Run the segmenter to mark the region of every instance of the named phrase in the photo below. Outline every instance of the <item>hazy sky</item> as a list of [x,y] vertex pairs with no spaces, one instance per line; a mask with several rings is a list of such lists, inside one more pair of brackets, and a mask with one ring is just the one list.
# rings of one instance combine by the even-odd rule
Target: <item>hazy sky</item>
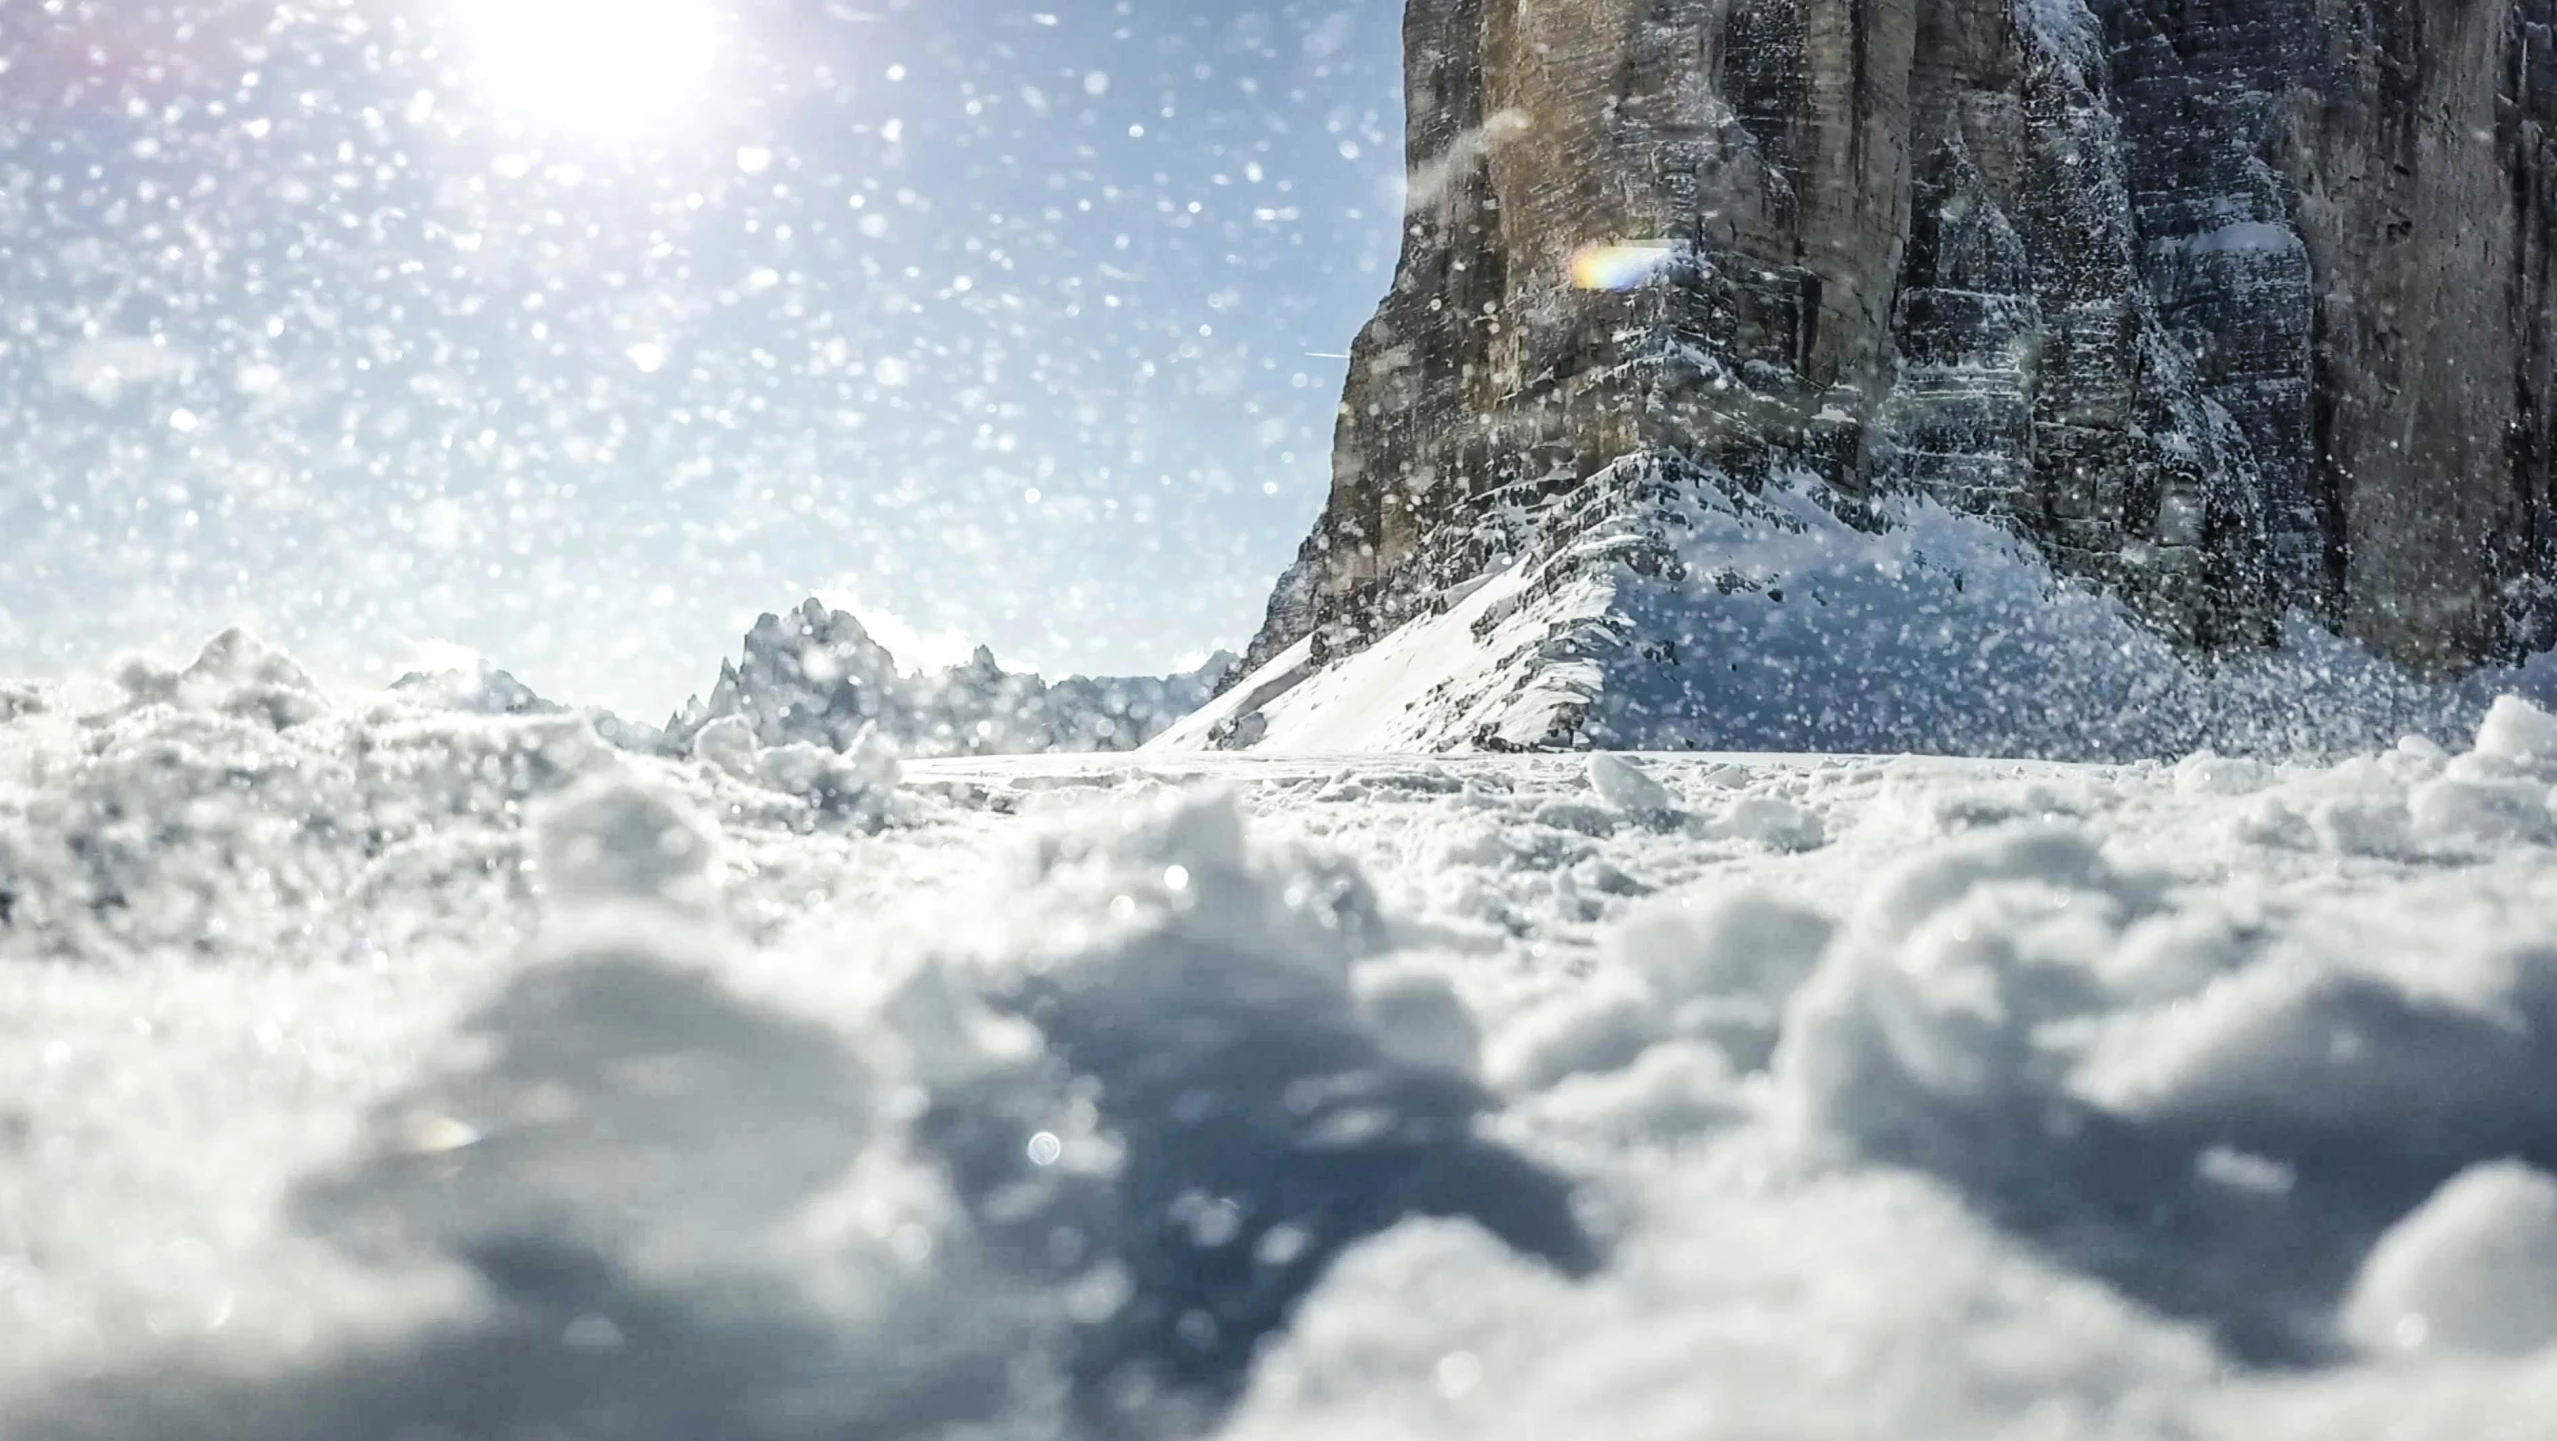
[[974,639],[1049,670],[1158,671],[1244,638],[1319,505],[1346,345],[1389,279],[1401,182],[1396,0],[0,0],[0,675],[96,668],[121,646],[178,654],[224,623],[247,622],[339,681],[381,680],[454,646],[478,650],[554,696],[655,717],[707,682],[753,616],[815,592],[892,614],[938,649]]

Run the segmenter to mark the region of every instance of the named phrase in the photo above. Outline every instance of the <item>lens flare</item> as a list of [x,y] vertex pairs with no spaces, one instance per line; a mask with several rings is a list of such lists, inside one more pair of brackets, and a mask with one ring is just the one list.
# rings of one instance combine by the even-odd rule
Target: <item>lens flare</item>
[[1574,286],[1582,290],[1617,292],[1634,290],[1662,275],[1687,252],[1682,244],[1664,241],[1594,243],[1583,247],[1574,254],[1569,265]]
[[716,65],[723,41],[720,10],[709,0],[453,0],[467,36],[470,63],[491,104],[505,116],[546,128],[608,137],[637,135],[677,123],[701,94]]

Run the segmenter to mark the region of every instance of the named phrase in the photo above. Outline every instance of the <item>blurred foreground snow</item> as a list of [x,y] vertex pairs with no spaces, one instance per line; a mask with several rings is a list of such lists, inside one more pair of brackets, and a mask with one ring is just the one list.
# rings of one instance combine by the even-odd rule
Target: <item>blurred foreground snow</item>
[[2122,766],[1802,757],[1404,759],[1158,755],[921,761],[726,740],[683,762],[616,751],[580,717],[459,715],[399,699],[333,704],[284,659],[234,635],[189,669],[0,692],[0,1426],[9,1438],[1118,1436],[2540,1438],[2557,1426],[2557,721],[2505,701],[2462,755],[2421,741],[2324,767],[2222,759]]

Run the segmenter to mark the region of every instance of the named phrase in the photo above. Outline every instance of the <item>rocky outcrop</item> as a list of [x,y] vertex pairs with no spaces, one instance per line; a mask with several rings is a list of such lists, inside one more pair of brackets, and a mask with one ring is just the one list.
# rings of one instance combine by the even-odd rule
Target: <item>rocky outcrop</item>
[[1410,0],[1407,23],[1411,187],[1403,253],[1393,290],[1354,348],[1327,511],[1279,590],[1245,671],[1312,637],[1319,653],[1359,648],[1530,545],[1557,506],[1621,456],[1655,453],[1750,492],[1777,474],[1815,476],[1840,516],[1876,525],[1893,495],[1926,496],[2011,528],[2061,572],[2119,596],[2154,629],[2204,652],[2278,644],[2284,614],[2301,611],[2417,670],[2442,673],[2544,647],[2557,637],[2551,421],[2557,0]]
[[733,716],[745,722],[755,744],[766,747],[807,745],[852,752],[868,736],[909,757],[1127,750],[1144,743],[1202,703],[1235,661],[1222,652],[1196,672],[1165,677],[1115,678],[1072,677],[1052,685],[1036,674],[1006,672],[984,646],[966,663],[935,674],[902,672],[894,656],[851,615],[812,599],[786,615],[764,615],[746,637],[742,661],[726,662],[708,700],[696,697],[666,725],[665,745],[687,751],[710,724]]

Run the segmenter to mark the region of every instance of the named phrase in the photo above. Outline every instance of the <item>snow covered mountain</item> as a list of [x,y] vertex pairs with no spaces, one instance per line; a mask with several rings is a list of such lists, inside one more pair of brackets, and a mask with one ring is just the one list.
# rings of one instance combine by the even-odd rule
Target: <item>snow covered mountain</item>
[[855,617],[812,598],[788,615],[763,615],[745,639],[743,659],[726,663],[707,701],[696,696],[666,727],[666,743],[681,751],[713,723],[733,717],[743,721],[761,746],[808,744],[839,751],[849,749],[868,731],[909,757],[1133,750],[1203,703],[1235,661],[1222,652],[1192,674],[1145,678],[1070,678],[1051,685],[1035,673],[1007,673],[984,646],[966,663],[935,673],[906,673]]
[[[1246,654],[1252,690],[1382,644],[1396,656],[1297,690],[1295,734],[1443,745],[1862,743],[2107,754],[2202,738],[2224,723],[2266,738],[2331,729],[2329,667],[2388,692],[2333,636],[2432,677],[2514,662],[2557,641],[2557,392],[2553,190],[2557,71],[2544,63],[2552,1],[2139,5],[2110,0],[1964,0],[1865,7],[1814,0],[1596,0],[1571,6],[1411,0],[1407,9],[1410,175],[1404,249],[1392,289],[1353,349],[1327,506]],[[1806,547],[1939,562],[1950,535],[1929,507],[1989,521],[2048,570],[2191,654],[2191,678],[2165,674],[2153,645],[2076,600],[2045,617],[2013,602],[2059,583],[2019,584],[1985,607],[1917,571],[1881,590],[1805,560]],[[1362,707],[1428,672],[1449,688],[1388,723]],[[1683,547],[1690,519],[1718,538],[1703,570],[1641,571]],[[1767,514],[1767,490],[1785,489],[1845,522]],[[1891,664],[1924,653],[1959,669],[1922,677]],[[1928,539],[1857,541],[1915,518]],[[1263,724],[1243,705],[1224,739],[1244,743]],[[2118,646],[2135,661],[2118,677],[2087,660]],[[1302,723],[1317,699],[1350,707],[1323,728]],[[1614,547],[1636,570],[1620,578],[1587,552]],[[1479,632],[1445,622],[1474,593]],[[1841,592],[1875,601],[1855,629]]]

